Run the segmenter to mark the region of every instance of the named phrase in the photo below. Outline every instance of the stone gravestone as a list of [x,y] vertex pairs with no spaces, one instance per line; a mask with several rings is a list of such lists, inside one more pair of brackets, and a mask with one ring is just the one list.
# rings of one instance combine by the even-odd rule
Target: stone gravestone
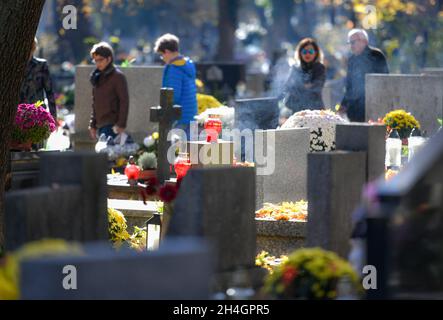
[[[116,251],[105,244],[89,244],[83,247],[84,255],[33,259],[22,262],[21,266],[20,285],[21,299],[27,300],[56,299],[71,300],[122,299],[167,300],[201,300],[210,298],[209,284],[213,270],[212,258],[205,243],[196,239],[172,239],[164,242],[158,251],[137,253],[133,251],[125,250]],[[63,273],[65,266],[75,266],[76,278],[76,290],[66,290],[63,286],[64,279],[68,275]],[[70,269],[71,276],[73,271]]]
[[387,181],[380,179],[375,186],[374,194],[377,199],[377,206],[368,208],[366,219],[367,225],[367,260],[363,263],[375,266],[377,273],[377,290],[367,290],[368,299],[443,299],[443,222],[442,218],[443,210],[443,131],[439,131],[411,160],[395,177]]
[[58,237],[69,240],[85,241],[104,240],[108,238],[106,172],[107,155],[84,152],[78,153],[67,152],[56,154],[41,154],[39,181],[39,187],[6,193],[5,201],[6,249],[16,248],[26,242],[51,237]]
[[239,267],[254,267],[256,249],[255,204],[255,168],[228,168],[220,167],[207,169],[190,169],[181,184],[179,193],[174,204],[174,212],[166,236],[195,236],[207,238],[216,248],[216,268],[218,272],[229,271]]
[[426,131],[429,136],[435,133],[439,129],[439,124],[436,118],[443,118],[443,76],[439,75],[392,75],[368,74],[366,77],[366,120],[376,120],[392,110],[399,109],[404,109],[409,112],[420,122],[422,129]]
[[366,156],[365,152],[355,152],[336,151],[332,152],[326,152],[312,153],[308,154],[308,211],[307,234],[307,246],[312,247],[318,246],[335,252],[346,259],[349,249],[349,241],[352,230],[352,222],[351,217],[352,213],[356,208],[360,200],[361,192],[366,180]]
[[160,183],[162,183],[170,178],[170,164],[168,160],[168,151],[171,145],[171,144],[168,140],[168,134],[172,127],[173,122],[181,117],[181,106],[173,106],[173,89],[169,88],[162,88],[160,95],[160,106],[150,108],[150,121],[159,123],[159,140],[158,149],[157,172],[157,177]]
[[6,228],[6,249],[13,250],[30,241],[37,240],[49,237],[54,238],[62,238],[68,240],[83,240],[83,225],[81,219],[77,216],[81,214],[78,204],[81,203],[81,187],[74,185],[55,188],[47,187],[40,187],[12,192],[6,195],[5,207],[6,213],[5,222]]
[[[150,122],[149,110],[149,106],[159,105],[159,98],[158,93],[161,87],[162,81],[163,67],[157,66],[139,66],[135,67],[120,68],[127,78],[130,103],[127,126],[127,129],[136,142],[142,143],[144,138],[156,130],[157,127],[155,123]],[[87,149],[92,151],[96,142],[90,138],[88,128],[92,105],[92,86],[89,80],[89,76],[95,67],[91,66],[80,66],[76,66],[75,87],[75,132],[73,139],[76,150]]]
[[[256,209],[262,208],[264,202],[279,203],[285,201],[298,201],[306,198],[307,194],[307,156],[309,152],[310,144],[310,133],[309,128],[295,128],[295,129],[259,130],[256,133],[260,144],[255,146],[255,149],[258,154],[263,155],[267,153],[268,159],[274,160],[274,170],[269,174],[257,176],[257,198]],[[270,134],[275,136],[274,142],[268,138]],[[274,156],[270,158],[271,152],[274,152]],[[260,164],[255,165],[259,168]],[[271,164],[267,163],[270,168]]]
[[[310,132],[308,128],[296,128],[294,129],[287,129],[256,131],[258,138],[255,146],[256,156],[266,154],[267,158],[266,165],[269,172],[265,174],[257,174],[256,181],[256,210],[261,209],[265,203],[278,204],[282,202],[294,202],[307,199],[307,157],[310,147]],[[257,233],[257,252],[264,250],[275,256],[288,255],[297,248],[303,247],[306,233],[306,223],[301,221],[279,221],[256,219]],[[257,170],[262,169],[262,164],[256,163]],[[275,138],[270,139],[271,135]]]
[[385,164],[385,156],[386,144],[385,140],[386,130],[386,125],[374,125],[363,123],[352,123],[348,124],[336,124],[336,149],[346,151],[365,151],[367,154],[367,166],[366,181],[372,181],[384,174]]
[[15,190],[29,188],[37,186],[38,182],[38,177],[40,154],[39,152],[10,152],[8,161],[8,165],[6,181],[6,190]]

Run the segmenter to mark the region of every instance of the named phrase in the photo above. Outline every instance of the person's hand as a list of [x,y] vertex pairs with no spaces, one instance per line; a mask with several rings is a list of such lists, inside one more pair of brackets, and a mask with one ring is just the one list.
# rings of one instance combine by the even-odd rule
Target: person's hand
[[113,127],[113,129],[116,134],[120,134],[124,132],[125,130],[125,128],[120,127],[116,125]]
[[97,138],[97,129],[95,128],[89,128],[90,137],[94,140],[98,139]]

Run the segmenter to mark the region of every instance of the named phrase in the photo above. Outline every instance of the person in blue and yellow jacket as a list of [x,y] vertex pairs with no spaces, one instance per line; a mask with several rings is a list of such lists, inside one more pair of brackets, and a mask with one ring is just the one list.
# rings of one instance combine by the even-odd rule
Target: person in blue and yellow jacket
[[154,50],[159,54],[166,65],[164,70],[163,77],[162,86],[172,88],[174,89],[174,104],[182,106],[182,115],[174,127],[176,128],[180,128],[186,131],[189,138],[189,130],[190,122],[194,120],[194,116],[197,115],[197,101],[196,96],[197,92],[196,81],[196,69],[194,63],[190,58],[182,56],[179,51],[179,38],[171,34],[166,34],[157,39]]

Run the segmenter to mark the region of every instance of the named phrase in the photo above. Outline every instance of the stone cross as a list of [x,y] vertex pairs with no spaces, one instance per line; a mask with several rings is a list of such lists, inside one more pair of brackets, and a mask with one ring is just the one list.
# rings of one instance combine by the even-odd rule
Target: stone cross
[[179,119],[181,115],[181,106],[173,106],[173,99],[174,93],[172,88],[161,88],[160,99],[160,106],[150,108],[150,122],[159,122],[159,134],[158,155],[157,176],[159,183],[162,183],[170,178],[170,165],[167,158],[167,153],[171,143],[167,139],[168,133],[171,129],[174,121]]

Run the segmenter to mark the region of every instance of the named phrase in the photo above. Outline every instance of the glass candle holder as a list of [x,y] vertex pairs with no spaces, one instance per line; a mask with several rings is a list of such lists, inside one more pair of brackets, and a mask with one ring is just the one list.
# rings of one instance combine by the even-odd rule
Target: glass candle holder
[[219,136],[222,130],[222,121],[220,120],[220,116],[216,114],[210,114],[208,119],[206,120],[204,124],[204,128],[207,134],[207,142],[217,142]]
[[387,138],[386,143],[386,151],[385,166],[388,168],[397,167],[398,169],[401,165],[402,140],[400,138],[397,132],[394,130],[396,132],[391,133],[389,137]]
[[177,179],[181,179],[185,176],[187,172],[191,167],[191,165],[188,153],[179,153],[178,156],[175,161],[174,166],[175,171],[177,176]]

